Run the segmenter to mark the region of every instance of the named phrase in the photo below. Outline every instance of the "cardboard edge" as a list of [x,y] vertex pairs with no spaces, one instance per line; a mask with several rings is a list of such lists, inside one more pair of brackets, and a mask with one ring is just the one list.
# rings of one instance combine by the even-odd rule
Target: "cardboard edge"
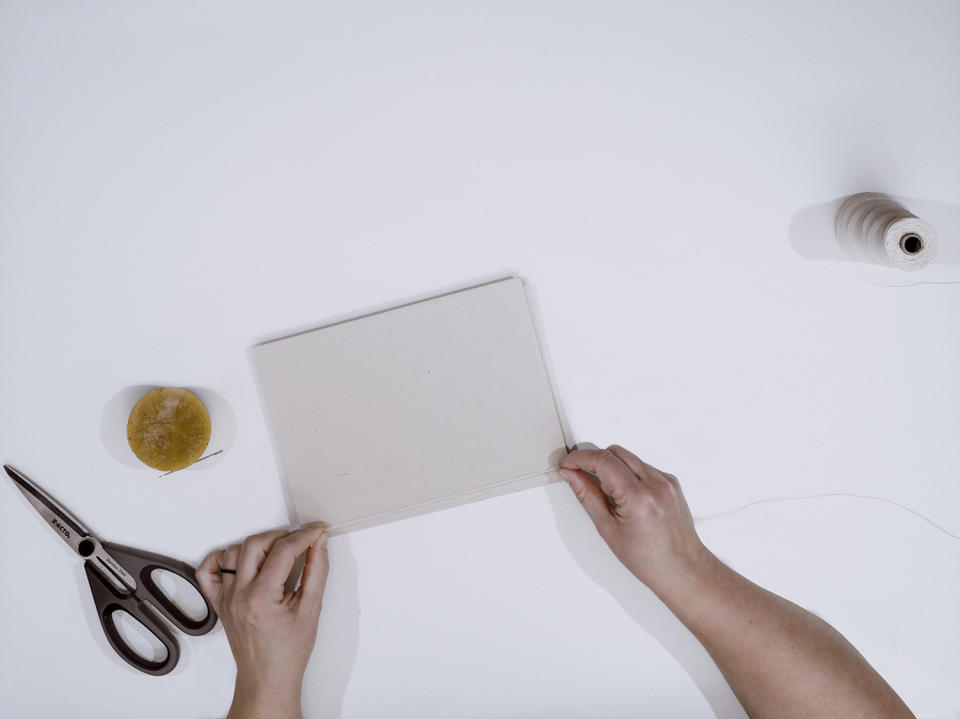
[[270,344],[302,335],[359,320],[452,295],[511,280],[519,280],[522,284],[523,280],[519,275],[513,273],[506,275],[499,275],[495,278],[464,286],[420,297],[396,304],[382,305],[359,314],[349,314],[322,324],[316,325],[260,340],[254,343],[250,348],[255,350]]
[[556,388],[555,376],[545,348],[538,310],[531,298],[532,288],[526,280],[517,273],[398,304],[392,304],[379,309],[259,342],[247,347],[247,358],[252,370],[254,385],[263,411],[262,416],[271,445],[289,522],[293,526],[299,526],[301,521],[283,465],[268,402],[262,384],[257,359],[264,347],[276,342],[323,329],[363,319],[417,304],[503,282],[518,281],[524,298],[541,361],[546,377],[564,446],[551,453],[548,468],[536,473],[502,481],[465,491],[328,527],[328,533],[332,536],[358,531],[445,509],[491,498],[558,481],[557,463],[570,448],[568,425]]
[[273,421],[270,417],[270,411],[266,396],[264,392],[257,362],[256,346],[247,346],[246,353],[248,362],[251,367],[251,373],[256,392],[262,409],[261,418],[266,428],[274,460],[277,470],[277,474],[287,513],[288,521],[291,526],[301,526],[300,518],[295,505],[292,492],[283,467]]
[[544,338],[543,325],[535,288],[526,278],[520,278],[524,295],[526,300],[541,358],[560,426],[561,436],[568,452],[574,445],[572,430],[558,391],[558,385],[551,358]]
[[331,525],[327,529],[330,536],[350,533],[409,519],[442,510],[465,505],[545,485],[560,480],[558,469],[554,468],[508,480],[424,502],[343,523]]

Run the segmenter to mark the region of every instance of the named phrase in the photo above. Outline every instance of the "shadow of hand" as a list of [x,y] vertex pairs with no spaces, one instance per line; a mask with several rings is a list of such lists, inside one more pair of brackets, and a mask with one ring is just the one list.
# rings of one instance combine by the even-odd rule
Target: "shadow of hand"
[[545,490],[555,516],[558,532],[571,555],[586,575],[609,593],[620,604],[633,620],[658,641],[681,665],[697,686],[719,719],[743,719],[747,716],[724,678],[704,648],[655,595],[623,566],[606,545],[570,489],[564,482],[547,485]]
[[358,572],[355,557],[351,549],[349,535],[341,535],[330,538],[328,548],[331,558],[329,574],[323,600],[323,607],[320,617],[317,642],[304,676],[302,701],[304,717],[323,717],[327,719],[336,719],[342,716],[344,695],[356,660],[359,626]]

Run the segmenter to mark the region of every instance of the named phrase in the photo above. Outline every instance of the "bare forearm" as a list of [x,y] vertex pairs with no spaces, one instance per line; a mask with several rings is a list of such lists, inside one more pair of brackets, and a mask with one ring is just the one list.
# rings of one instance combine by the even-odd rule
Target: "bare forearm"
[[800,607],[754,584],[707,553],[702,565],[688,577],[653,588],[673,612],[701,642],[713,658],[747,712],[753,719],[805,717],[913,717],[912,713],[883,679],[844,637],[831,626]]

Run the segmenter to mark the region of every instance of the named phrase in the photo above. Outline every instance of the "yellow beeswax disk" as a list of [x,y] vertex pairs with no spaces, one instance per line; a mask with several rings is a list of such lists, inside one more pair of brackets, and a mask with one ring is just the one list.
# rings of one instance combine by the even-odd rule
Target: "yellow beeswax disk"
[[138,401],[130,413],[127,426],[127,436],[130,447],[136,456],[147,465],[160,471],[171,471],[183,469],[200,459],[208,444],[211,432],[210,416],[202,401],[194,394],[182,388],[159,388],[149,392]]

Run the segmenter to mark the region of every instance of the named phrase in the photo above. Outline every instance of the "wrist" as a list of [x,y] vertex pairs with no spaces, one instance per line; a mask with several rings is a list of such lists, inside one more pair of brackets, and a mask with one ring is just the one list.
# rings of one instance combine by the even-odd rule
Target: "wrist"
[[233,702],[228,719],[243,719],[266,716],[288,719],[299,719],[301,706],[302,677],[287,676],[273,677],[257,671],[246,672],[238,671],[235,687]]
[[702,544],[687,556],[680,558],[663,572],[643,581],[651,590],[675,613],[705,598],[716,581],[717,574],[726,566]]

